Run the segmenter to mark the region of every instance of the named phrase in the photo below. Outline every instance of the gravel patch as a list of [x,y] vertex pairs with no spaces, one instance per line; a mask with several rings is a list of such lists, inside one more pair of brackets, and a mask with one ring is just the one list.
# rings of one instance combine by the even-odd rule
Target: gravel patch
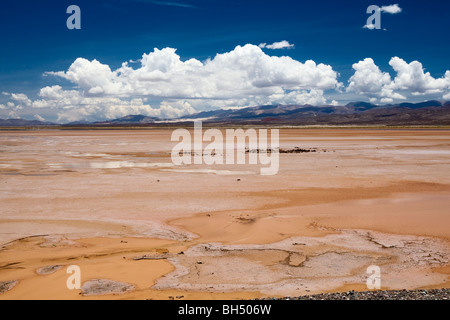
[[134,286],[130,284],[122,282],[105,279],[92,279],[94,280],[87,281],[82,285],[81,290],[82,290],[81,294],[85,296],[94,295],[117,294],[122,294],[134,290]]
[[0,282],[0,294],[3,293],[4,293],[10,290],[15,286],[19,283],[18,282],[17,280],[12,280],[14,281],[8,281]]
[[51,274],[61,269],[62,267],[62,265],[51,265],[49,266],[45,266],[37,269],[36,272],[37,274],[42,275],[46,275]]
[[260,300],[450,300],[450,289],[446,288],[446,289],[415,290],[388,290],[372,291],[358,292],[354,291],[331,293],[327,293],[295,297],[271,298],[264,298]]

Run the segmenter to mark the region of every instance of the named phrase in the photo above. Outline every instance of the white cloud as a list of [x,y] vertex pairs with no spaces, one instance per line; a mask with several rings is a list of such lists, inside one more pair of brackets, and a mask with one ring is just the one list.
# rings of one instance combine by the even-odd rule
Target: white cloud
[[128,97],[137,95],[176,99],[199,99],[203,98],[212,99],[229,99],[251,95],[256,96],[266,96],[286,90],[305,89],[314,89],[323,90],[335,88],[338,84],[337,75],[330,66],[316,63],[310,60],[302,63],[289,57],[275,57],[267,55],[257,46],[248,44],[244,46],[238,46],[233,50],[216,56],[203,62],[193,59],[182,61],[174,48],[156,49],[151,53],[143,55],[140,68],[136,69],[131,68],[126,62],[117,70],[113,71],[106,65],[102,64],[96,60],[90,61],[79,57],[66,72],[57,72],[47,73],[62,77],[78,85],[85,95],[110,95]]
[[10,111],[8,114],[8,119],[20,119],[20,116],[14,111]]
[[20,105],[25,106],[30,106],[31,104],[31,100],[25,94],[21,93],[17,94],[13,93],[11,95],[11,99],[15,101]]
[[375,28],[377,27],[373,24],[367,24],[362,27],[370,30],[376,29]]
[[107,92],[107,91],[112,93],[120,89],[121,85],[117,78],[117,74],[111,71],[110,67],[101,63],[95,59],[92,61],[82,58],[78,58],[70,67],[67,72],[47,72],[46,75],[54,75],[62,77],[78,85],[86,94],[95,94]]
[[326,104],[326,99],[322,90],[297,90],[287,93],[289,94],[275,94],[268,97],[268,101],[263,104],[267,104],[275,102],[276,103],[289,105],[290,104],[295,104],[302,105],[306,104],[313,105],[322,105]]
[[62,108],[66,109],[74,107],[81,105],[83,100],[85,99],[80,91],[74,90],[63,90],[61,86],[56,85],[51,87],[45,87],[40,90],[39,95],[42,99],[35,100],[31,103],[33,108]]
[[259,44],[260,49],[261,48],[275,49],[290,49],[294,47],[294,45],[285,40],[282,41],[267,45],[268,44],[264,43]]
[[[397,14],[402,12],[402,8],[397,4],[392,4],[394,5],[382,6],[383,7],[373,6],[373,7],[378,9],[371,9],[373,10],[377,10],[377,14],[380,15],[380,13],[382,13]],[[370,25],[369,20],[367,24],[363,26],[363,28],[371,30],[377,29],[381,29],[380,25],[371,24]],[[383,28],[382,30],[386,31],[388,29]],[[372,6],[371,5],[370,9],[367,9],[370,10]]]
[[419,61],[414,61],[409,64],[402,59],[397,57],[392,57],[389,63],[396,73],[396,77],[392,80],[388,72],[382,72],[372,59],[368,58],[353,65],[355,72],[353,76],[349,79],[349,84],[347,88],[347,92],[352,92],[367,96],[373,99],[380,99],[381,102],[390,103],[396,100],[406,100],[408,95],[413,96],[436,94],[442,94],[446,89],[450,88],[450,71],[447,71],[444,77],[436,79],[431,76],[429,72],[425,73],[422,65]]
[[45,87],[40,90],[39,96],[47,100],[57,100],[62,98],[62,87],[58,85],[54,85],[56,86],[49,87]]
[[414,95],[422,95],[442,92],[442,90],[450,86],[450,77],[448,71],[445,78],[440,78],[436,79],[431,76],[429,72],[425,73],[422,65],[419,61],[414,61],[409,64],[402,59],[397,57],[393,57],[388,64],[398,73],[392,84],[393,89],[400,90],[408,90]]
[[34,117],[36,120],[44,122],[46,121],[45,118],[44,118],[38,114],[35,114]]
[[330,104],[330,105],[335,106],[339,106],[339,102],[335,100],[332,100]]
[[[310,60],[303,62],[295,60],[288,56],[269,56],[259,46],[247,44],[203,61],[192,59],[183,61],[173,48],[155,49],[147,54],[143,54],[139,64],[132,67],[126,61],[116,71],[97,60],[76,59],[66,71],[52,72],[45,73],[69,80],[76,88],[64,89],[59,85],[53,85],[41,88],[34,100],[22,93],[2,93],[7,101],[0,105],[3,116],[12,111],[12,115],[38,115],[50,121],[67,122],[83,120],[91,121],[117,118],[132,114],[137,114],[165,118],[172,118],[191,114],[197,111],[225,108],[237,108],[269,104],[285,104],[336,105],[338,101],[345,101],[348,97],[375,102],[390,103],[417,96],[427,95],[450,100],[450,70],[443,77],[435,78],[417,61],[408,63],[401,58],[393,57],[389,63],[394,72],[392,76],[378,67],[372,58],[368,58],[353,64],[354,73],[349,80],[346,88],[338,80],[338,75],[331,66]],[[327,96],[331,90],[335,92],[329,96],[336,100],[328,101]]]
[[401,12],[402,12],[402,8],[400,8],[398,4],[392,4],[394,5],[383,6],[380,8],[381,12],[383,12],[391,14],[397,14]]
[[347,92],[354,92],[365,95],[371,96],[375,96],[379,95],[383,87],[391,83],[391,78],[389,73],[383,72],[378,67],[371,58],[367,58],[362,61],[360,61],[352,66],[355,71],[354,75],[349,79],[349,84],[347,88]]
[[70,122],[82,120],[92,121],[96,120],[113,119],[132,114],[142,114],[148,116],[160,116],[161,114],[159,111],[154,109],[149,105],[144,104],[141,99],[133,99],[129,101],[116,98],[86,98],[81,100],[80,104],[73,106],[68,106],[57,109],[58,122]]
[[177,101],[167,102],[163,102],[159,108],[154,108],[145,102],[146,98],[135,98],[127,99],[119,97],[109,96],[84,96],[81,91],[73,90],[63,90],[61,86],[57,86],[46,87],[41,89],[39,95],[43,99],[38,99],[32,102],[32,107],[56,112],[58,117],[56,121],[61,122],[70,122],[84,120],[91,121],[96,120],[113,119],[132,114],[142,114],[148,116],[152,116],[166,118],[177,117],[195,112],[188,103],[184,103]]
[[[371,30],[373,30],[377,28],[374,24],[367,24],[363,26],[363,28]],[[385,28],[381,28],[383,29],[379,28],[382,29],[380,30],[387,31],[387,29]]]
[[177,118],[182,116],[191,114],[195,113],[195,109],[193,108],[189,102],[181,100],[177,101],[162,101],[159,108],[160,110],[160,115],[164,117],[165,118]]
[[[309,60],[303,63],[286,56],[276,57],[267,55],[258,46],[247,44],[202,62],[196,59],[183,61],[173,48],[156,49],[148,54],[143,54],[140,65],[133,69],[126,61],[116,71],[96,60],[89,61],[83,58],[77,58],[67,71],[51,72],[45,73],[69,80],[77,86],[78,90],[64,90],[58,85],[42,88],[39,93],[39,98],[30,103],[35,108],[58,108],[59,121],[73,121],[101,116],[109,118],[127,115],[133,113],[140,113],[151,116],[174,117],[192,113],[196,110],[216,108],[229,106],[233,107],[255,105],[259,103],[283,102],[319,104],[327,101],[323,95],[324,90],[335,89],[343,85],[337,81],[337,74],[330,66]],[[146,97],[162,101],[159,106],[153,107],[142,102]],[[278,47],[291,44],[281,43]]]

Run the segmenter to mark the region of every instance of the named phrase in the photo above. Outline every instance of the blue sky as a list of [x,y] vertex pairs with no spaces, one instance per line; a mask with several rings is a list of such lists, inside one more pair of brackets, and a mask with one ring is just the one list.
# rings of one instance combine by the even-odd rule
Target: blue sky
[[[32,0],[6,0],[1,2],[0,19],[0,34],[3,46],[0,52],[0,118],[17,117],[63,122],[82,120],[97,120],[138,113],[166,117],[173,117],[197,111],[228,107],[241,107],[270,103],[303,104],[342,104],[357,100],[387,103],[433,99],[450,100],[450,46],[448,42],[450,2],[439,0],[417,1],[380,1],[376,0],[316,1],[287,0],[269,1],[197,0],[154,1],[150,0],[98,0],[94,1]],[[385,10],[381,12],[381,30],[363,28],[369,16],[366,12],[369,5],[377,5],[381,8],[395,5],[394,13]],[[68,5],[78,5],[81,10],[81,30],[69,30],[66,26]]]

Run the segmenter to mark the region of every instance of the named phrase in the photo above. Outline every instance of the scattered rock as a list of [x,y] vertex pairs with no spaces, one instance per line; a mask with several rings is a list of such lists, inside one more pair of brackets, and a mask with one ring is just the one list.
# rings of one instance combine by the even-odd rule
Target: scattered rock
[[308,149],[304,149],[297,147],[293,148],[295,149],[279,149],[279,153],[304,153],[317,152],[317,149],[313,148]]
[[140,260],[160,260],[167,259],[173,256],[174,255],[166,254],[149,254],[151,255],[147,255],[135,257],[132,259],[137,261]]
[[0,294],[3,293],[4,293],[10,290],[18,284],[18,281],[16,280],[12,280],[14,281],[8,281],[0,282]]
[[237,222],[244,224],[249,224],[254,222],[257,220],[254,218],[249,218],[241,216],[236,218]]
[[270,297],[261,299],[262,300],[450,300],[450,288],[445,288],[443,289],[421,290],[383,290],[374,291],[356,292],[353,290],[346,292],[327,293],[294,297],[274,298]]
[[84,282],[81,288],[81,294],[84,296],[96,295],[115,294],[122,294],[134,290],[134,286],[130,284],[122,282],[105,279],[95,279]]
[[289,255],[288,262],[289,266],[298,267],[302,265],[305,260],[306,262],[306,257],[303,255],[296,253],[292,253]]
[[275,153],[277,152],[281,154],[282,153],[304,153],[317,152],[317,149],[315,148],[305,149],[297,147],[296,147],[292,149],[281,149],[283,148],[275,149],[269,149],[265,150],[261,149],[251,149],[253,150],[247,149],[244,151],[247,153],[267,153],[269,154],[273,152]]
[[50,266],[45,266],[37,269],[36,272],[37,274],[41,275],[45,275],[52,274],[57,271],[61,269],[62,267],[62,265],[48,265]]

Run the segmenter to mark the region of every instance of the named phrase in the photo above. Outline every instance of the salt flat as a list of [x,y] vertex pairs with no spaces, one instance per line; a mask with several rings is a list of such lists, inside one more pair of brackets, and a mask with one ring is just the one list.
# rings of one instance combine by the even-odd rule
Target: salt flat
[[[317,152],[280,155],[279,174],[262,177],[259,165],[172,165],[170,154],[175,143],[170,141],[171,130],[48,130],[0,132],[0,282],[19,281],[10,290],[0,294],[0,299],[148,299],[167,299],[171,296],[198,299],[266,297],[350,290],[366,290],[367,266],[380,265],[382,289],[409,289],[450,287],[450,130],[435,129],[280,129],[280,148],[315,148]],[[68,290],[66,267],[73,264],[80,266],[82,282],[104,279],[130,284],[133,289],[122,294],[80,295],[78,290]],[[50,274],[38,274],[35,270],[55,265],[63,267]],[[146,255],[153,255],[151,259],[134,259]]]

